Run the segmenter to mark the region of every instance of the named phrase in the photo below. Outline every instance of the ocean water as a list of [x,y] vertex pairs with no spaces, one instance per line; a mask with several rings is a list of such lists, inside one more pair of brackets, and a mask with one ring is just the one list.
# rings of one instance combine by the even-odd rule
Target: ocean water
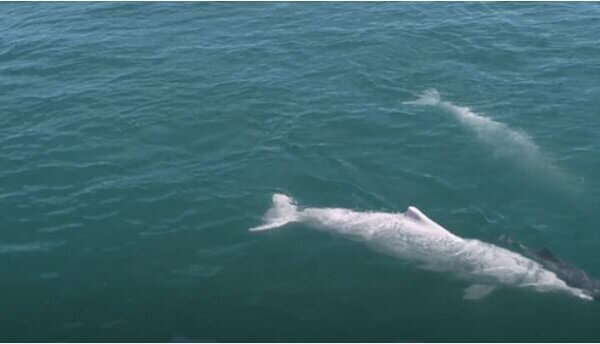
[[418,269],[414,264],[376,253],[364,245],[293,223],[273,232],[253,233],[247,229],[259,225],[274,192],[288,194],[302,206],[348,208],[361,211],[403,212],[411,204],[457,235],[493,243],[506,234],[534,248],[548,247],[561,258],[600,278],[600,179],[600,4],[594,3],[12,3],[0,4],[0,277],[0,340],[25,341],[136,340],[157,341],[600,341],[600,302],[587,302],[561,294],[503,288],[476,302],[462,298],[469,284],[447,273]]

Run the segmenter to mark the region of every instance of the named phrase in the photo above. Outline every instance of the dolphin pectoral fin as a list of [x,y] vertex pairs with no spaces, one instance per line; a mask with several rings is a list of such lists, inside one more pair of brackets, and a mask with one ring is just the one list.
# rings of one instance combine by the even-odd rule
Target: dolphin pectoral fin
[[490,294],[490,293],[496,289],[494,286],[488,285],[479,284],[475,284],[465,289],[464,295],[464,299],[469,300],[478,300],[483,298]]

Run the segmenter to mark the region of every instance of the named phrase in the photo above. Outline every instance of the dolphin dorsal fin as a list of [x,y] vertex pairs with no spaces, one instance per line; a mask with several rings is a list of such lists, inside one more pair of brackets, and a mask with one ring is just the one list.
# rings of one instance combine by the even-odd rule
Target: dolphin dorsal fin
[[431,220],[417,208],[413,206],[409,206],[405,213],[404,214],[409,217],[415,220],[423,222],[434,222]]
[[449,233],[451,232],[449,231],[432,220],[417,208],[413,206],[409,206],[404,214],[404,216],[412,220],[412,221],[427,225],[421,228],[426,228],[433,229]]

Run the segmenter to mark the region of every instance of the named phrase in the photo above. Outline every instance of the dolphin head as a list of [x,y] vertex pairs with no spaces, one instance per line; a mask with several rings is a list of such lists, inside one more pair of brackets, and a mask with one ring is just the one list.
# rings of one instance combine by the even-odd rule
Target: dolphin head
[[567,285],[580,289],[586,295],[596,300],[600,301],[600,281],[590,276],[582,270],[575,266],[569,263],[563,262],[555,258],[556,260],[550,262],[546,261],[541,263],[548,269],[555,272],[559,278],[565,281]]
[[539,250],[534,250],[526,246],[513,238],[509,235],[502,235],[499,239],[503,244],[520,252],[527,257],[536,261],[548,270],[553,272],[570,287],[577,288],[586,296],[598,301],[600,301],[600,280],[591,277],[586,272],[572,264],[563,261],[556,256],[547,248],[543,248]]
[[584,292],[585,292],[595,300],[600,302],[600,281],[596,279],[591,279],[588,283],[588,287],[587,285],[585,289],[584,287]]

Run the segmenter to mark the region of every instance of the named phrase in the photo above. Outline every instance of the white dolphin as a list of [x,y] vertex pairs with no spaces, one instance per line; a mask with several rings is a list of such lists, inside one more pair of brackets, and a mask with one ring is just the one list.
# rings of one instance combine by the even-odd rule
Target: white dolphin
[[469,299],[478,299],[487,295],[499,286],[526,288],[541,292],[562,292],[586,300],[594,299],[582,290],[568,285],[553,272],[546,269],[539,263],[507,249],[473,239],[462,238],[450,232],[430,219],[415,207],[410,207],[403,213],[361,212],[339,208],[298,208],[293,199],[283,194],[274,194],[272,198],[273,204],[264,216],[264,224],[250,229],[250,231],[260,231],[278,228],[290,222],[300,222],[314,228],[364,242],[375,250],[403,259],[414,261],[424,268],[439,271],[448,271],[475,284],[465,290],[464,298]]

